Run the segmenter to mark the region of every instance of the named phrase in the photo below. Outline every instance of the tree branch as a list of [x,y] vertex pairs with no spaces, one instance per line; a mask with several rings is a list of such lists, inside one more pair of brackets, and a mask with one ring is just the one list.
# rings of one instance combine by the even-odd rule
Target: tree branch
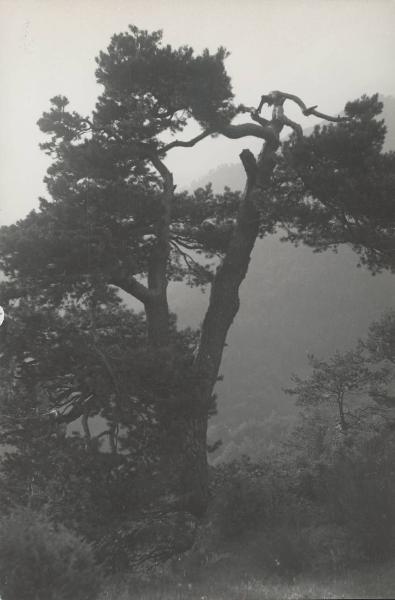
[[314,115],[314,116],[333,122],[342,122],[346,121],[351,120],[351,117],[339,117],[341,116],[334,117],[318,111],[316,109],[318,105],[313,106],[308,108],[306,105],[298,96],[291,94],[279,91],[273,91],[267,96],[262,96],[261,100],[260,109],[261,109],[264,102],[270,102],[277,98],[281,98],[283,103],[286,100],[290,100],[297,104],[301,109],[303,114],[306,116]]
[[303,130],[301,126],[297,123],[291,120],[287,117],[284,115],[282,118],[283,124],[289,127],[294,131],[298,138],[300,140],[303,136]]
[[257,171],[257,163],[255,157],[249,150],[245,149],[240,153],[240,158],[247,176],[247,180],[251,185],[255,182]]
[[188,238],[186,238],[181,235],[174,235],[173,233],[172,238],[174,240],[180,245],[190,250],[203,250],[204,248],[203,244],[196,242],[192,241]]
[[89,427],[88,420],[88,416],[89,416],[87,411],[85,411],[82,416],[81,421],[82,427],[84,432],[85,442],[87,447],[89,447],[91,440],[91,433]]
[[109,284],[118,287],[124,291],[130,294],[144,304],[148,302],[151,296],[150,291],[146,286],[139,282],[132,276],[113,275],[110,279]]
[[196,143],[216,132],[210,129],[203,132],[197,136],[188,141],[176,140],[166,145],[158,151],[160,155],[166,153],[173,148],[178,147],[193,147]]
[[183,251],[177,243],[173,240],[171,240],[171,244],[181,256],[183,258],[186,265],[191,272],[196,271],[194,272],[199,272],[203,273],[205,270],[203,266],[191,256],[187,253]]
[[262,139],[266,141],[273,142],[276,137],[271,127],[271,122],[268,122],[268,124],[265,128],[264,126],[252,123],[246,123],[235,125],[227,125],[222,127],[218,129],[218,133],[219,133],[230,139],[238,139],[244,137],[252,136],[256,138]]
[[71,423],[80,417],[88,411],[89,407],[89,403],[93,398],[93,394],[89,394],[89,396],[85,398],[79,398],[74,405],[71,401],[70,404],[71,408],[69,412],[65,412],[66,410],[64,407],[63,412],[59,412],[56,408],[49,412],[55,417],[55,423]]

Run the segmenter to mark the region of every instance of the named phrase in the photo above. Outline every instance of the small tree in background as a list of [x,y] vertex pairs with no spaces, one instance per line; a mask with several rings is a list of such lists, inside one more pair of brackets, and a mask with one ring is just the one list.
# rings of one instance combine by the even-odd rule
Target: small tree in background
[[383,381],[387,372],[383,371],[372,370],[372,366],[361,345],[358,349],[342,353],[338,352],[328,361],[319,360],[311,355],[308,360],[313,370],[312,375],[303,380],[297,376],[292,376],[296,387],[286,390],[289,394],[297,396],[297,404],[304,406],[311,406],[328,403],[334,406],[337,413],[339,425],[342,431],[346,431],[350,425],[346,415],[350,413],[350,403],[360,407],[364,397],[379,381]]
[[[395,520],[393,501],[395,486],[395,473],[393,465],[394,437],[393,361],[393,342],[394,316],[392,310],[370,326],[366,339],[359,342],[356,349],[345,353],[337,353],[327,361],[319,361],[311,357],[312,374],[304,379],[294,377],[295,387],[287,392],[296,395],[297,403],[303,407],[298,423],[286,446],[293,456],[295,471],[299,480],[299,495],[310,499],[323,511],[324,523],[342,527],[354,549],[344,559],[353,560],[367,559],[378,561],[393,555],[395,548],[394,526]],[[335,425],[334,414],[339,425]]]

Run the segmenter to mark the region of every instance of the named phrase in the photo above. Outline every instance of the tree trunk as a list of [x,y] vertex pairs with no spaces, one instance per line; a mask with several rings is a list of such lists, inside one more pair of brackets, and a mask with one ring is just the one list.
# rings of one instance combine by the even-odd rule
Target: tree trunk
[[217,380],[228,331],[239,309],[239,288],[247,273],[251,256],[259,231],[259,213],[256,202],[263,202],[263,188],[269,181],[275,165],[274,157],[278,142],[266,142],[257,163],[250,151],[244,149],[240,156],[247,175],[246,186],[240,206],[236,225],[225,256],[217,271],[211,290],[209,304],[203,323],[199,348],[195,363],[195,371],[197,382],[196,399],[205,419],[196,431],[190,430],[194,437],[194,447],[204,449],[205,461],[201,460],[202,470],[195,471],[195,476],[200,476],[200,482],[193,481],[196,495],[195,503],[203,514],[208,504],[208,482],[207,469],[206,449],[208,413],[211,403],[213,390]]
[[166,291],[165,289],[162,293],[152,295],[145,305],[145,309],[147,324],[147,332],[149,344],[153,347],[165,347],[169,342],[169,310]]
[[151,252],[148,270],[148,284],[149,296],[145,304],[147,322],[148,338],[149,343],[154,347],[166,346],[169,342],[169,310],[167,298],[167,287],[168,283],[167,270],[170,251],[170,230],[171,208],[174,198],[173,175],[159,158],[154,156],[151,161],[161,176],[163,183],[163,191],[161,199],[162,213],[155,227],[156,242]]
[[184,468],[182,475],[182,484],[184,488],[185,509],[196,517],[202,517],[206,511],[208,503],[208,474],[207,451],[207,430],[208,416],[205,412],[204,414],[194,416],[185,423],[185,442],[184,455],[185,459]]
[[[240,204],[236,225],[224,258],[216,273],[211,289],[209,304],[202,326],[200,343],[193,369],[193,380],[189,393],[190,399],[169,414],[162,413],[165,450],[163,461],[172,472],[167,477],[183,508],[199,518],[205,513],[209,499],[207,457],[207,426],[213,391],[218,375],[227,334],[239,307],[239,288],[247,273],[251,254],[259,232],[259,212],[257,202],[262,200],[263,189],[269,181],[276,162],[275,152],[279,144],[278,139],[282,127],[276,124],[272,131],[272,137],[267,139],[257,162],[249,150],[244,150],[240,155],[247,177],[246,187]],[[164,346],[168,328],[168,310],[166,298],[165,267],[169,250],[169,232],[170,208],[173,190],[172,176],[160,161],[155,164],[164,181],[164,195],[163,200],[164,212],[162,224],[158,230],[158,253],[153,254],[149,274],[149,288],[158,290],[146,304],[149,338],[154,346]]]
[[208,416],[206,412],[202,411],[198,412],[193,411],[179,415],[166,427],[166,446],[168,453],[164,452],[163,461],[170,473],[171,488],[176,497],[176,502],[179,509],[189,513],[198,518],[204,515],[208,502],[208,471],[206,441]]
[[253,202],[255,187],[248,181],[239,212],[237,224],[225,257],[222,263],[218,268],[211,290],[209,304],[203,323],[200,344],[195,366],[200,380],[200,388],[206,401],[209,402],[217,378],[228,331],[238,311],[240,303],[239,296],[239,287],[246,275],[249,266],[250,258],[259,230],[259,214]]

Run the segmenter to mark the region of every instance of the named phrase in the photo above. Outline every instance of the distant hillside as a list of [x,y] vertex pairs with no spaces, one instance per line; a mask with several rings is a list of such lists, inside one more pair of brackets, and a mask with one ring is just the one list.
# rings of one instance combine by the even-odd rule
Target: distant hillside
[[[365,333],[370,322],[393,305],[395,297],[395,277],[385,273],[374,277],[364,269],[357,269],[357,256],[348,248],[341,248],[338,253],[315,254],[307,247],[296,248],[289,244],[281,243],[275,235],[258,242],[254,251],[249,272],[241,290],[241,308],[230,331],[221,370],[225,380],[217,385],[219,412],[217,420],[229,425],[252,418],[264,418],[274,408],[282,412],[292,411],[292,402],[281,390],[289,384],[289,377],[294,372],[301,373],[307,366],[307,353],[314,353],[322,357],[330,355],[334,350],[350,348]],[[208,297],[197,290],[192,290],[179,283],[170,287],[170,300],[172,307],[179,315],[181,325],[196,325],[202,320]],[[211,181],[215,191],[222,191],[225,185],[235,189],[243,188],[244,174],[240,164],[220,166],[196,184],[203,185]],[[395,97],[384,98],[384,115],[388,129],[386,149],[395,148]]]
[[[356,268],[357,257],[349,248],[343,248],[337,253],[314,254],[308,247],[295,248],[271,236],[257,243],[247,277],[241,288],[241,307],[230,332],[221,370],[225,380],[216,386],[219,397],[219,419],[229,424],[249,418],[264,418],[274,409],[285,412],[291,409],[291,401],[281,390],[289,384],[289,376],[295,372],[301,373],[307,366],[307,353],[314,353],[322,357],[330,355],[334,350],[350,348],[366,331],[369,323],[392,305],[395,298],[395,278],[386,272],[374,277],[365,270]],[[170,305],[179,316],[180,325],[197,325],[202,319],[209,295],[175,283],[170,288]]]

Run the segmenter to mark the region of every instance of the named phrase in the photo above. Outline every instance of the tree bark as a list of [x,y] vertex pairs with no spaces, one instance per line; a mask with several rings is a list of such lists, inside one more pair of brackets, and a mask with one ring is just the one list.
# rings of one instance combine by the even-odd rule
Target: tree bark
[[145,304],[145,309],[147,324],[147,334],[149,343],[153,348],[163,347],[167,345],[169,341],[169,310],[166,291],[159,293],[154,293]]
[[198,518],[202,517],[206,511],[208,498],[208,470],[206,440],[208,416],[207,411],[200,410],[184,411],[183,414],[174,415],[174,419],[164,427],[165,442],[165,449],[162,456],[163,472],[167,472],[171,490],[176,497],[176,505],[179,510],[189,513]]
[[167,288],[168,284],[167,271],[170,249],[170,230],[171,210],[174,194],[173,176],[158,156],[152,155],[151,162],[162,177],[163,187],[161,202],[162,213],[156,226],[156,242],[151,252],[148,270],[148,283],[149,297],[145,304],[147,322],[148,340],[153,347],[166,346],[169,342],[169,310],[167,298]]
[[205,514],[207,508],[209,483],[208,478],[207,445],[207,435],[208,415],[207,411],[203,411],[200,415],[193,415],[186,424],[185,449],[185,458],[181,481],[183,486],[183,496],[185,500],[185,510],[199,518]]

